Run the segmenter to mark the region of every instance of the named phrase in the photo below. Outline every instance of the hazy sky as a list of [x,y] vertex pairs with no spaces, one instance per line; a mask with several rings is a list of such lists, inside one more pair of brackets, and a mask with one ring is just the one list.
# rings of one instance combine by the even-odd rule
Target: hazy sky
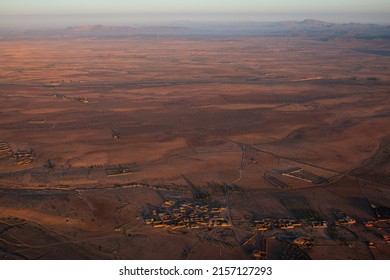
[[30,25],[59,24],[68,25],[72,23],[101,24],[108,24],[112,19],[112,24],[120,24],[127,16],[133,19],[137,18],[145,20],[181,20],[185,19],[194,20],[224,20],[228,21],[235,20],[267,21],[274,20],[298,20],[309,18],[339,22],[346,22],[357,21],[390,24],[390,0],[323,0],[319,1],[313,0],[0,0],[0,25]]

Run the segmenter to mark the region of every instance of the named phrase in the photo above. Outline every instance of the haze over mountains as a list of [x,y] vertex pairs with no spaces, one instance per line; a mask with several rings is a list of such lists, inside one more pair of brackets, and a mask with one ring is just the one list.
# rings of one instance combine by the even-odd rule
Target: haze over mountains
[[314,37],[322,40],[326,40],[339,37],[354,37],[362,39],[373,39],[377,38],[390,39],[390,26],[371,24],[350,23],[346,24],[331,23],[310,19],[302,21],[262,22],[242,22],[230,23],[196,22],[182,22],[157,26],[118,26],[92,25],[74,26],[61,29],[43,29],[24,31],[0,31],[0,36],[5,37],[36,36],[41,37],[64,36],[78,37],[79,36],[121,36],[144,35],[210,35],[214,36],[218,35],[227,36],[231,35],[254,36],[305,36]]

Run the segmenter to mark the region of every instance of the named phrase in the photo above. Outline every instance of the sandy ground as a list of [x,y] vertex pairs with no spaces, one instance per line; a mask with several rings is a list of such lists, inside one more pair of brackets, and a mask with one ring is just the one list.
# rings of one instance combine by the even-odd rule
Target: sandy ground
[[[354,49],[387,49],[388,40],[331,40],[327,42],[283,37],[246,37],[234,38],[133,36],[126,38],[73,38],[0,40],[0,142],[6,143],[14,152],[33,149],[34,159],[30,164],[17,164],[16,159],[0,150],[0,258],[51,259],[245,259],[253,256],[241,245],[254,234],[253,228],[195,229],[173,232],[144,225],[144,213],[168,200],[191,196],[191,189],[198,188],[210,193],[214,202],[229,204],[231,219],[239,221],[270,217],[294,218],[293,213],[281,201],[283,196],[303,196],[324,219],[334,222],[334,210],[343,211],[358,221],[345,239],[354,247],[347,247],[324,232],[309,230],[299,233],[315,238],[315,245],[304,252],[312,259],[390,259],[389,244],[383,241],[382,235],[390,233],[390,226],[385,226],[377,232],[364,229],[362,222],[376,219],[370,203],[388,207],[390,203],[389,151],[390,147],[389,57],[358,52]],[[298,167],[327,179],[327,183],[319,185],[281,175],[280,170]],[[291,248],[277,238],[277,232],[264,234],[270,241],[268,258],[284,258]],[[212,183],[238,186],[242,190],[227,197],[210,189]],[[119,168],[125,164],[134,172],[113,177],[107,176],[106,168]],[[289,189],[283,189],[265,180],[265,174],[271,174],[289,185]],[[153,190],[153,186],[176,184],[181,191]],[[147,184],[150,188],[121,188],[132,182]],[[374,251],[367,246],[369,240],[378,244]],[[118,227],[126,228],[126,233],[115,231]],[[48,160],[54,165],[49,169]]]

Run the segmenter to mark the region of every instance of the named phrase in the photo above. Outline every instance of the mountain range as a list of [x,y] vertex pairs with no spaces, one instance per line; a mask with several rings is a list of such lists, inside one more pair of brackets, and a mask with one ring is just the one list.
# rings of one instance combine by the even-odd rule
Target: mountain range
[[309,19],[302,21],[262,22],[246,22],[226,23],[204,22],[183,22],[161,26],[119,26],[89,25],[69,27],[61,29],[53,29],[21,31],[15,32],[6,31],[0,32],[0,36],[5,37],[35,36],[42,37],[63,36],[67,37],[92,36],[122,36],[145,35],[187,35],[191,36],[198,35],[223,36],[306,36],[322,40],[329,40],[333,38],[344,37],[353,37],[361,39],[373,39],[377,38],[386,39],[390,39],[390,25],[385,25],[352,23],[342,24]]

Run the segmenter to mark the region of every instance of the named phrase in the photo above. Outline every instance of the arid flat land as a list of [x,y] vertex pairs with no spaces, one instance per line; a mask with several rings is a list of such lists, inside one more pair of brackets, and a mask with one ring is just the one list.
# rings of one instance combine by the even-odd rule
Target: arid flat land
[[288,259],[390,259],[390,154],[390,58],[387,54],[390,41],[385,39],[364,40],[339,38],[326,41],[313,40],[307,37],[187,36],[126,36],[122,37],[75,37],[2,39],[0,45],[0,259],[249,259],[253,258]]

